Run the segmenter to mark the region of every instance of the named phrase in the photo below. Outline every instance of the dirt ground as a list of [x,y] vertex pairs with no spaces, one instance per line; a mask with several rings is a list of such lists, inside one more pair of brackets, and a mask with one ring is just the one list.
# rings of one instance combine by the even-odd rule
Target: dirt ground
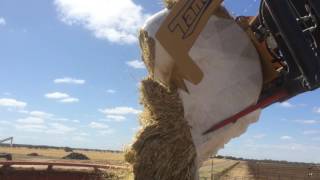
[[[248,180],[304,180],[302,179],[319,180],[320,178],[320,166],[303,164],[288,164],[275,162],[273,163],[268,163],[256,161],[256,162],[225,160],[220,160],[220,162],[214,161],[213,169],[220,169],[220,171],[214,170],[212,174],[213,174],[214,179],[225,180],[243,179]],[[211,175],[211,170],[208,170],[206,173],[202,172],[200,176],[202,180],[209,180]],[[210,169],[210,165],[206,168]],[[206,162],[209,163],[210,161]]]

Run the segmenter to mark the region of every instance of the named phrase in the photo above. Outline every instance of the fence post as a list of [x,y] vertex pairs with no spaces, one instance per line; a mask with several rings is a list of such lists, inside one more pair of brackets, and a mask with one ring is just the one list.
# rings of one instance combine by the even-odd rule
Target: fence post
[[211,180],[214,180],[213,169],[213,157],[211,155]]

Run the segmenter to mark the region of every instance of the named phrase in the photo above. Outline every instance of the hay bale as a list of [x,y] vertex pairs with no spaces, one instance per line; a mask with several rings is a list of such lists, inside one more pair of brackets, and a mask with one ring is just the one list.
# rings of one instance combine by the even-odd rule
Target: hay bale
[[29,154],[26,155],[29,156],[36,157],[40,155],[37,153],[31,153]]
[[6,153],[0,153],[0,158],[4,158],[8,161],[10,161],[14,158],[12,158],[12,154]]
[[[135,141],[125,155],[125,160],[133,165],[134,178],[138,180],[189,180],[198,179],[197,169],[205,159],[214,154],[233,138],[242,134],[250,124],[256,121],[259,116],[259,111],[242,118],[238,122],[225,127],[221,130],[206,135],[202,134],[212,125],[250,105],[255,103],[261,91],[261,80],[260,63],[254,46],[250,45],[251,41],[243,31],[232,19],[225,7],[220,6],[210,19],[189,54],[205,74],[203,82],[197,85],[187,84],[182,79],[175,61],[162,46],[155,35],[177,0],[164,0],[168,9],[161,11],[147,21],[140,32],[139,40],[143,59],[149,73],[149,78],[142,82],[141,93],[141,102],[144,107],[143,113],[139,117],[142,128],[138,133]],[[234,71],[234,67],[241,67],[239,71]],[[231,40],[237,38],[237,43]],[[250,66],[250,71],[246,70]],[[180,88],[179,92],[176,87]]]
[[168,9],[171,9],[175,4],[177,0],[163,0],[165,5]]
[[89,160],[89,159],[86,155],[79,153],[71,152],[73,153],[68,154],[67,156],[63,157],[63,159],[78,160]]
[[129,151],[127,151],[125,156],[127,161],[133,165],[133,171],[136,179],[139,180],[191,180],[196,179],[197,174],[196,157],[196,150],[191,137],[190,128],[187,122],[184,118],[184,110],[176,88],[172,88],[170,89],[151,79],[142,80],[141,93],[141,102],[144,107],[144,111],[139,118],[143,128],[138,134],[136,140]]

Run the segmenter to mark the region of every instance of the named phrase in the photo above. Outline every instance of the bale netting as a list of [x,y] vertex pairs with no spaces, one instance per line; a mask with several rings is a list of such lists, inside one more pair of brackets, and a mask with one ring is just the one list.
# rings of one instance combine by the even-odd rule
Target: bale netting
[[172,87],[170,89],[151,79],[142,80],[141,91],[141,102],[144,107],[143,113],[139,116],[142,129],[138,133],[135,141],[125,156],[127,161],[133,165],[133,171],[136,180],[194,180],[197,176],[196,155],[196,151],[190,131],[190,127],[184,117],[184,112],[182,103],[176,88]]

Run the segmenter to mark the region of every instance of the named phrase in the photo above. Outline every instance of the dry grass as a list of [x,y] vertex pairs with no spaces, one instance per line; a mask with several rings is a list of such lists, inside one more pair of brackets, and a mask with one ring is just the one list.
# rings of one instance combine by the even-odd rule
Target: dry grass
[[[64,149],[44,149],[36,148],[14,147],[0,147],[0,153],[9,153],[13,155],[13,160],[22,161],[38,161],[53,162],[57,161],[66,162],[72,162],[91,163],[98,164],[121,165],[127,165],[124,161],[124,154],[122,153],[103,152],[93,151],[85,151],[75,150],[74,152],[80,153],[86,155],[91,160],[64,160],[61,158],[71,153],[69,152],[65,152]],[[112,174],[116,177],[110,179],[125,180],[132,180],[133,178],[132,173],[128,170],[122,170],[110,169],[106,172],[109,174]],[[27,155],[32,153],[36,153],[40,155],[36,157],[29,156]],[[1,161],[5,159],[0,159]],[[106,178],[109,179],[111,178]]]
[[[297,177],[302,178],[308,178],[313,180],[320,179],[320,166],[302,165],[291,165],[275,163],[268,163],[258,162],[256,163],[243,161],[238,165],[229,171],[224,175],[227,177],[250,177],[253,179],[259,179],[259,177],[275,177],[285,179]],[[48,160],[62,160],[60,159],[69,153],[61,149],[50,149],[28,148],[18,148],[0,147],[0,153],[12,153],[15,160],[37,160],[41,159]],[[115,162],[118,164],[124,163],[124,154],[120,153],[103,152],[87,151],[74,151],[87,155],[91,160],[86,162],[94,163],[111,164]],[[214,167],[213,173],[214,175],[218,174],[237,161],[222,159],[213,159]],[[205,177],[209,178],[211,174],[211,160],[205,162],[200,170],[200,177]],[[119,171],[111,170],[112,173],[117,174],[118,179],[127,180],[132,180],[133,176],[130,172],[126,171]],[[41,156],[37,157],[31,157],[26,155],[31,153],[37,153]],[[307,177],[309,172],[313,172],[313,177]]]
[[170,9],[175,5],[176,1],[177,0],[163,0],[164,3],[167,8]]
[[[71,152],[66,152],[62,149],[46,149],[34,148],[14,147],[0,147],[0,152],[5,153],[9,153],[13,154],[14,157],[22,157],[26,156],[31,153],[36,153],[40,156],[48,158],[59,159],[69,154]],[[101,152],[95,151],[74,151],[76,152],[84,154],[94,161],[124,161],[124,157],[122,153]]]
[[284,180],[301,179],[320,180],[320,166],[309,164],[282,164],[277,162],[269,163],[260,162],[258,161],[254,162],[246,161],[240,161],[239,165],[236,161],[232,160],[220,159],[219,160],[213,159],[213,170],[211,170],[211,160],[204,163],[202,168],[200,170],[200,180],[207,179],[211,178],[211,172],[215,178],[228,179],[248,179],[253,180],[264,179],[277,180],[279,179]]

